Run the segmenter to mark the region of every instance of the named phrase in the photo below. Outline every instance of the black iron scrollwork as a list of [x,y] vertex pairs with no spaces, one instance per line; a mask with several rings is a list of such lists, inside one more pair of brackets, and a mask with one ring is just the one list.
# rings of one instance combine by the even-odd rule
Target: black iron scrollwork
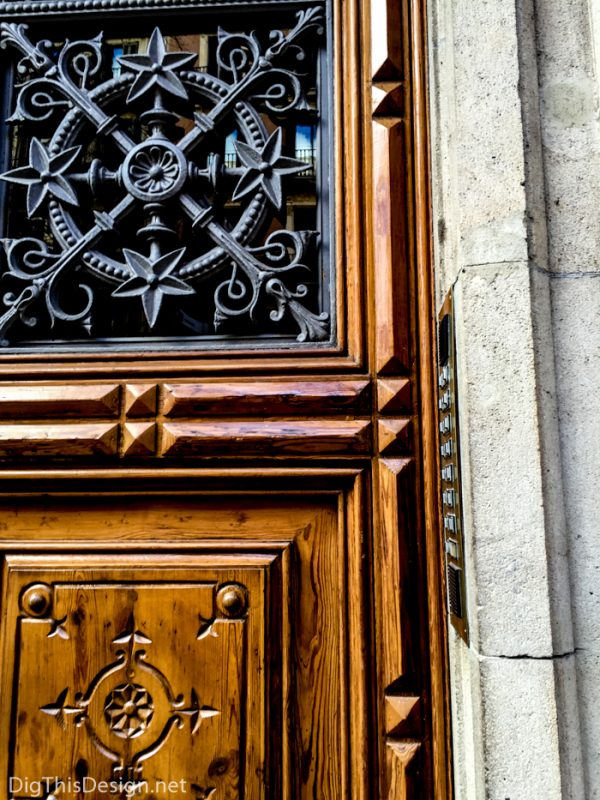
[[[0,298],[0,342],[10,344],[14,323],[41,328],[40,316],[54,323],[88,325],[93,317],[106,312],[106,297],[117,315],[123,303],[141,304],[148,333],[169,331],[165,296],[172,311],[179,298],[193,297],[207,305],[206,285],[212,294],[212,331],[228,333],[230,324],[246,325],[248,334],[295,330],[297,341],[323,341],[330,336],[330,320],[317,301],[306,302],[310,284],[319,283],[316,232],[287,230],[282,219],[287,182],[314,166],[285,152],[283,116],[308,109],[301,68],[306,58],[303,42],[323,33],[324,11],[317,7],[297,12],[291,29],[272,32],[266,45],[256,34],[229,34],[219,29],[216,45],[217,76],[193,67],[197,54],[168,51],[159,28],[152,33],[145,53],[121,55],[119,74],[102,81],[104,52],[102,38],[66,43],[57,53],[46,40],[35,44],[28,38],[26,26],[5,22],[0,25],[0,48],[16,48],[22,56],[17,70],[26,80],[17,87],[15,110],[10,122],[41,126],[41,134],[30,138],[28,162],[5,172],[0,179],[26,188],[26,215],[47,220],[44,237],[4,238],[5,261]],[[223,158],[223,141],[234,136],[234,161]],[[112,149],[113,157],[95,158],[94,141],[107,143],[101,155]],[[131,226],[143,244],[130,246]],[[96,299],[97,286],[109,287],[101,302]],[[49,123],[55,123],[51,137],[47,133]],[[131,119],[139,121],[134,136]]]

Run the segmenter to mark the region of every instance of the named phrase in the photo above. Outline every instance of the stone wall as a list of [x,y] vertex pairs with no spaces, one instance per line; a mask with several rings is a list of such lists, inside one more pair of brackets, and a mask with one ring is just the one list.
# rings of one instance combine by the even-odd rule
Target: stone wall
[[599,480],[600,427],[592,416],[600,395],[600,138],[598,115],[600,60],[600,3],[590,0],[429,0],[430,93],[436,286],[439,304],[451,286],[455,293],[464,494],[468,608],[471,637],[469,648],[450,632],[456,797],[460,800],[544,800],[600,798],[600,537],[595,497]]

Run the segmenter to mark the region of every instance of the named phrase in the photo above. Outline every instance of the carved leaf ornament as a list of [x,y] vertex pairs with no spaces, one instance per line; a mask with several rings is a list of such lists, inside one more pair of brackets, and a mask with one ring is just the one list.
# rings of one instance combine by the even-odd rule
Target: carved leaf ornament
[[[0,26],[0,46],[21,51],[18,71],[26,80],[16,87],[16,109],[10,120],[38,133],[31,136],[27,164],[10,169],[0,176],[8,184],[26,187],[26,216],[42,219],[45,235],[3,239],[6,257],[0,285],[0,339],[5,346],[19,341],[17,330],[48,328],[37,337],[51,341],[56,324],[90,332],[91,320],[108,311],[117,317],[130,303],[143,313],[149,334],[168,335],[178,303],[190,296],[212,309],[212,318],[202,323],[214,334],[231,330],[296,336],[299,341],[320,341],[330,337],[329,317],[310,296],[307,283],[319,280],[307,254],[315,253],[319,243],[315,232],[288,230],[282,223],[287,181],[313,165],[285,154],[283,120],[308,108],[302,73],[289,67],[306,59],[302,41],[322,34],[323,9],[312,8],[296,13],[295,25],[286,31],[273,31],[267,48],[256,35],[218,33],[216,49],[218,77],[194,67],[195,53],[167,51],[160,29],[153,31],[145,53],[119,56],[119,74],[103,81],[95,79],[106,67],[102,38],[65,43],[57,54],[48,41],[30,42],[25,25],[4,22]],[[223,141],[234,136],[234,163],[223,157]],[[98,286],[106,287],[99,299]]]

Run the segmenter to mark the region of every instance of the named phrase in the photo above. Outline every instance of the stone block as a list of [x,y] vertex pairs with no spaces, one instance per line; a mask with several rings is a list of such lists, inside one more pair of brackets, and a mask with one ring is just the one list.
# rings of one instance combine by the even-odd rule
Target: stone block
[[[481,662],[481,695],[483,711],[482,733],[484,744],[485,784],[485,797],[491,800],[523,800],[533,798],[547,800],[584,800],[584,794],[580,763],[568,764],[564,760],[573,750],[577,751],[578,730],[569,729],[564,719],[560,720],[563,710],[557,703],[557,683],[565,679],[557,673],[565,669],[564,659],[523,659],[483,658]],[[569,740],[572,735],[576,746],[572,748],[563,739]]]
[[586,795],[587,800],[600,800],[600,717],[598,709],[600,663],[600,654],[596,652],[587,652],[579,650],[576,659],[577,684],[579,700],[581,731],[581,736],[584,756]]
[[600,653],[600,538],[598,534],[599,504],[598,500],[600,437],[598,414],[600,386],[600,274],[574,279],[552,280],[552,298],[555,341],[556,367],[564,493],[572,574],[572,597],[576,646]]
[[594,48],[588,3],[580,1],[566,3],[562,0],[536,0],[536,19],[539,83],[546,196],[546,209],[549,244],[548,268],[557,272],[591,272],[599,270],[600,260],[600,138],[598,126],[598,83],[594,75]]
[[464,496],[468,607],[474,646],[485,655],[548,657],[554,655],[553,624],[549,585],[542,474],[543,464],[540,443],[529,270],[526,263],[483,266],[463,271],[456,287],[456,300],[458,385]]
[[[468,0],[446,3],[433,3],[432,26],[432,62],[434,118],[434,203],[438,244],[439,283],[442,295],[462,266],[521,260],[527,258],[525,174],[519,79],[518,42],[514,4],[500,0],[482,0],[476,4]],[[485,30],[485,46],[482,46],[482,30]]]

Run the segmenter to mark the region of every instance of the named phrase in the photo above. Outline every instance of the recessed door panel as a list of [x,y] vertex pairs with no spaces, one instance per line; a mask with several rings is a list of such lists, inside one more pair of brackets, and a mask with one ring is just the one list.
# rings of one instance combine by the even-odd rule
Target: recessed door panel
[[[357,555],[355,535],[332,497],[325,495],[319,503],[266,502],[255,498],[189,499],[110,497],[110,510],[100,514],[103,501],[76,497],[35,500],[20,520],[6,505],[3,518],[11,521],[4,545],[2,616],[2,684],[0,714],[7,735],[0,739],[2,779],[11,800],[94,797],[126,797],[129,788],[150,800],[183,797],[240,800],[352,797],[346,757],[352,702],[364,696],[359,682],[348,693],[348,659],[360,667],[361,592],[351,618],[345,602],[347,572]],[[23,554],[23,547],[35,544],[23,534],[36,528],[43,542],[48,527],[63,532],[68,552]],[[92,539],[98,552],[82,552]],[[73,521],[87,520],[78,533]]]
[[[96,781],[148,784],[148,796],[165,797],[178,782],[181,793],[210,790],[215,797],[262,797],[266,750],[265,737],[266,693],[273,688],[269,703],[279,703],[277,683],[268,672],[265,654],[268,632],[276,644],[279,635],[265,626],[265,603],[282,608],[270,595],[270,571],[277,559],[276,555],[237,560],[237,568],[216,566],[200,556],[161,560],[128,556],[64,558],[10,557],[7,561],[6,643],[16,641],[12,711],[13,730],[9,747],[9,774],[27,783],[50,775],[65,783],[61,796],[78,798],[77,780],[91,788]],[[14,797],[28,797],[32,792],[15,791]]]

